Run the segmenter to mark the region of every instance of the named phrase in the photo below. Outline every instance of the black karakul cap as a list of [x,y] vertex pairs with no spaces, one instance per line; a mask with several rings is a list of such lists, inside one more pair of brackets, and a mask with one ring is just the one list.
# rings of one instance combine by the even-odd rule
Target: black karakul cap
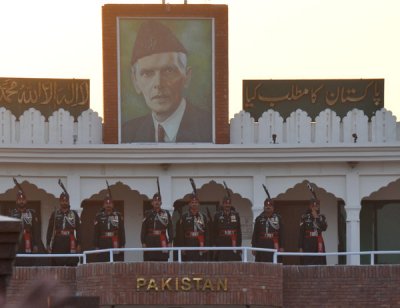
[[69,200],[69,194],[65,192],[62,192],[60,195],[59,199],[64,199]]
[[199,201],[199,199],[198,195],[194,192],[190,194],[190,201],[194,200]]
[[142,23],[138,31],[135,43],[134,44],[131,61],[131,64],[134,64],[140,58],[154,54],[166,52],[182,52],[186,54],[187,50],[167,26],[160,22],[155,20],[147,20]]
[[312,197],[311,199],[310,197],[310,204],[315,204],[313,203],[320,204],[320,200],[316,198]]
[[113,199],[112,198],[108,193],[104,199],[104,203],[107,204],[111,204],[113,203]]
[[226,194],[223,198],[223,203],[225,204],[229,203],[230,205],[232,202],[231,197],[227,195]]
[[18,190],[17,193],[17,199],[24,198],[26,198],[25,194],[22,190]]
[[270,204],[274,206],[274,200],[268,197],[264,200],[264,205]]
[[162,199],[161,200],[161,195],[159,193],[155,193],[153,196],[152,200],[157,200],[161,201]]

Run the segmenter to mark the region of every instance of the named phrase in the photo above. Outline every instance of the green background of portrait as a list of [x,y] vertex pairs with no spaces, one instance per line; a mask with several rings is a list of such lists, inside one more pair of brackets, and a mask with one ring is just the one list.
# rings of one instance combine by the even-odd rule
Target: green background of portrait
[[[212,110],[213,68],[213,26],[212,19],[160,19],[156,19],[168,26],[181,42],[188,52],[188,64],[192,69],[192,78],[189,86],[186,90],[186,97],[190,102],[207,111],[211,114]],[[147,114],[149,110],[142,95],[137,94],[131,82],[131,66],[130,64],[132,51],[139,26],[147,19],[141,18],[121,18],[119,21],[119,46],[120,92],[120,125],[131,119]]]

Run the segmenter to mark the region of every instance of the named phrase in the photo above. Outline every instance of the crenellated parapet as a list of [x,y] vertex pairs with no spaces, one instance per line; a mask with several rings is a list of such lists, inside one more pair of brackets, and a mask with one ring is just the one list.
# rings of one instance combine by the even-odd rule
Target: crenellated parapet
[[268,110],[264,112],[257,123],[248,112],[242,111],[235,115],[230,124],[230,144],[258,144],[274,146],[277,144],[293,146],[306,145],[313,145],[318,146],[325,145],[340,146],[354,144],[354,143],[366,145],[379,144],[395,144],[400,142],[400,134],[396,121],[396,117],[389,111],[383,108],[374,113],[376,114],[369,119],[362,110],[354,109],[348,112],[342,119],[332,110],[328,109],[321,111],[313,122],[310,116],[304,111],[299,109],[291,113],[289,117],[284,120],[277,111],[272,110]]
[[[400,126],[396,121],[396,117],[388,110],[381,108],[369,119],[362,110],[352,109],[342,119],[331,109],[322,110],[314,121],[305,111],[298,109],[290,114],[285,120],[278,112],[271,109],[264,112],[257,122],[252,118],[248,112],[240,111],[230,120],[230,144],[259,145],[273,147],[280,145],[297,147],[302,146],[320,146],[324,145],[339,146],[356,144],[361,145],[371,145],[398,144],[400,140]],[[90,109],[84,111],[74,122],[74,116],[64,109],[59,109],[46,119],[38,110],[31,108],[25,111],[18,119],[7,109],[0,107],[0,147],[21,146],[30,147],[36,145],[44,146],[49,145],[88,145],[93,144],[98,145],[103,144],[103,127],[102,118],[94,111]]]
[[58,145],[89,144],[102,144],[102,120],[98,113],[90,109],[82,112],[75,123],[74,116],[70,112],[63,109],[57,110],[49,117],[47,121],[40,111],[33,108],[26,110],[18,119],[8,110],[1,106],[0,111],[0,146],[7,146]]

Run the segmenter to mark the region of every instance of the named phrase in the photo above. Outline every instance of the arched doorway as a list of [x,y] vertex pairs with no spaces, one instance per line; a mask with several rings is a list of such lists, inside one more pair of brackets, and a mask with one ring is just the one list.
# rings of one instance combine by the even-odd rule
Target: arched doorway
[[[284,228],[283,237],[284,249],[288,252],[299,252],[298,244],[299,240],[300,222],[301,215],[305,213],[308,207],[309,201],[312,196],[307,186],[308,181],[304,181],[289,189],[285,193],[279,194],[275,200],[275,209],[277,213],[281,215]],[[328,228],[326,232],[322,232],[327,252],[341,251],[345,251],[346,243],[346,220],[343,200],[337,198],[332,194],[327,192],[323,189],[312,183],[316,194],[321,203],[321,213],[326,216],[328,223]],[[283,264],[288,265],[300,264],[300,257],[296,256],[284,256],[282,259]],[[346,259],[335,256],[328,256],[327,260],[329,264],[344,264]]]
[[[382,188],[362,200],[361,204],[360,219],[360,247],[362,251],[383,250],[400,250],[400,243],[397,236],[400,232],[400,226],[399,222],[400,218],[400,179]],[[400,264],[400,255],[396,254],[390,255],[375,255],[375,264]],[[361,264],[370,264],[370,256],[361,256]]]

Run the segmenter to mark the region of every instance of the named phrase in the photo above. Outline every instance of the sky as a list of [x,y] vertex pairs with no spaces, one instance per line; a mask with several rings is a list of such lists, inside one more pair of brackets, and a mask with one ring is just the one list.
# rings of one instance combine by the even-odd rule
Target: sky
[[[257,0],[195,1],[187,0],[188,5],[197,3],[208,4],[229,4],[229,119],[242,109],[242,79],[334,79],[385,78],[385,107],[400,119],[400,0]],[[0,0],[0,77],[41,78],[65,78],[90,79],[91,108],[103,116],[102,26],[101,21],[101,6],[108,3],[162,3],[162,1],[64,0]],[[166,1],[166,3],[183,4],[185,0],[177,1]]]

